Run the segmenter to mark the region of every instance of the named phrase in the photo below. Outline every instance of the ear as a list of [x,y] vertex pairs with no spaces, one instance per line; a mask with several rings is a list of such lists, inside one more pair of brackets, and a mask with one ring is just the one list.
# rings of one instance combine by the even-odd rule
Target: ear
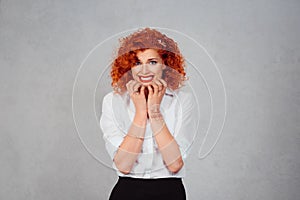
[[166,69],[166,65],[164,63],[162,66],[162,70],[165,70]]

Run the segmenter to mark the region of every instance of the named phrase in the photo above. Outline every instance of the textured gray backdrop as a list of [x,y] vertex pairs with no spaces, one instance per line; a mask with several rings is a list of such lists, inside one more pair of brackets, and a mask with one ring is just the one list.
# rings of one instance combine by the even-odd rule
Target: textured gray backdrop
[[251,1],[230,0],[226,1],[114,1],[45,0],[41,1],[1,0],[0,5],[0,63],[1,69],[0,80],[1,96],[0,107],[1,132],[0,149],[0,199],[18,200],[87,199],[92,200],[107,199],[111,189],[117,179],[114,171],[102,165],[87,152],[78,138],[73,120],[71,100],[73,83],[80,63],[94,46],[111,35],[131,28],[150,26],[171,28],[188,34],[206,47],[220,68],[226,86],[228,101],[226,122],[221,139],[212,153],[205,160],[195,160],[191,157],[187,162],[187,175],[184,182],[189,200],[236,200],[240,199],[287,200],[295,200],[300,198],[300,129],[299,122],[300,110],[299,71],[300,57],[300,4],[298,0],[276,1],[257,0]]

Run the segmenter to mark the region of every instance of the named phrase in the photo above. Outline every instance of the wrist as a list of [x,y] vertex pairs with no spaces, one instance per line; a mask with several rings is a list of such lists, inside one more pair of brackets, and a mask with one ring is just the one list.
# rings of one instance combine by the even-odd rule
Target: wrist
[[162,115],[160,110],[160,106],[159,104],[155,104],[150,106],[149,107],[148,112],[150,120],[162,120]]
[[144,140],[145,134],[145,126],[141,126],[137,124],[134,121],[131,125],[131,126],[127,134],[129,136],[137,139]]
[[141,127],[145,127],[147,122],[147,112],[136,112],[134,118],[133,122],[137,125]]

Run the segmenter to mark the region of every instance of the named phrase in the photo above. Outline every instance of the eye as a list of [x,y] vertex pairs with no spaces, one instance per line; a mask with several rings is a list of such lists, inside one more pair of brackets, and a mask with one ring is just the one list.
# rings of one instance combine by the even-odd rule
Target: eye
[[156,65],[157,63],[157,61],[153,60],[149,62],[151,65]]
[[139,62],[138,60],[135,64],[135,66],[137,66],[141,64],[140,60]]

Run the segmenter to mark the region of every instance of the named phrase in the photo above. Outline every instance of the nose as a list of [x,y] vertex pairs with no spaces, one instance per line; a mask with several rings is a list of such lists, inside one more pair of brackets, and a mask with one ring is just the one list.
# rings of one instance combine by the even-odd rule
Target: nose
[[142,67],[141,71],[143,75],[144,74],[147,74],[148,70],[148,68],[147,64],[143,64]]

